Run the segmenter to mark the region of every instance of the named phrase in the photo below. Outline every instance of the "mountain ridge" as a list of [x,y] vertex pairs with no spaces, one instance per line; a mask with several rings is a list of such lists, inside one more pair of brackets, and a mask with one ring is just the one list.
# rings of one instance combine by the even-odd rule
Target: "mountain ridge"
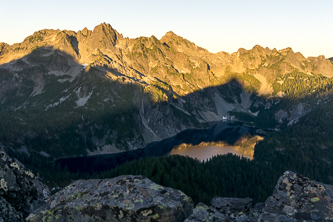
[[[291,48],[280,50],[266,48],[256,45],[250,50],[241,49],[231,54],[220,52],[214,54],[171,32],[166,33],[159,41],[155,36],[132,39],[125,38],[108,24],[102,23],[91,31],[86,28],[80,31],[41,30],[28,37],[21,43],[10,45],[2,43],[0,47],[0,100],[3,107],[0,115],[12,130],[0,133],[3,142],[11,143],[15,140],[15,147],[42,147],[41,144],[32,146],[40,136],[50,139],[64,138],[62,144],[69,150],[57,156],[86,155],[100,149],[102,153],[134,149],[142,147],[151,142],[172,136],[185,129],[209,127],[210,122],[219,121],[228,116],[233,116],[237,119],[257,124],[263,119],[270,117],[266,124],[273,128],[296,120],[310,110],[307,101],[303,101],[304,105],[295,102],[289,107],[278,105],[282,98],[311,96],[326,89],[326,84],[332,80],[328,77],[333,76],[333,64],[323,57],[311,58],[307,59],[299,53],[294,53]],[[60,132],[65,129],[72,133],[73,139],[86,141],[78,151],[69,151],[71,146],[75,146],[70,137]],[[28,128],[21,133],[9,120]],[[293,110],[300,110],[297,116]],[[48,120],[47,115],[53,117]]]

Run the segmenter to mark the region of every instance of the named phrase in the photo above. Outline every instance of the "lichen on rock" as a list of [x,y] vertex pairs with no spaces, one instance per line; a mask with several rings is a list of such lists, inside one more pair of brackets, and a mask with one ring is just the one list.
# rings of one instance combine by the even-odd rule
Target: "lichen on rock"
[[183,221],[191,214],[193,207],[193,200],[180,191],[159,185],[142,176],[137,176],[127,175],[111,179],[97,180],[80,180],[71,184],[61,191],[52,196],[49,203],[36,211],[27,218],[28,221],[35,222],[44,220],[61,221],[156,221]]
[[49,194],[49,190],[46,185],[41,182],[40,178],[36,177],[33,173],[24,167],[21,163],[14,159],[8,156],[0,145],[0,208],[3,207],[5,208],[0,209],[0,221],[9,222],[24,221],[24,218],[29,215],[32,211],[36,209],[46,202]]
[[0,184],[0,188],[4,190],[6,193],[8,190],[8,189],[6,181],[2,178],[1,177]]
[[10,167],[13,168],[18,169],[16,170],[20,170],[20,168],[16,162],[12,162],[11,164],[10,162]]

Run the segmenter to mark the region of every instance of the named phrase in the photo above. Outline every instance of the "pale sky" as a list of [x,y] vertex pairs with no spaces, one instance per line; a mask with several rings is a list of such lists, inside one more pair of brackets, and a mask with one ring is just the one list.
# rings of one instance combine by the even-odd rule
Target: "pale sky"
[[21,42],[28,36],[41,29],[64,29],[78,31],[86,27],[91,30],[97,25],[103,22],[108,23],[125,37],[132,38],[155,35],[159,40],[166,32],[171,31],[214,53],[221,51],[232,53],[241,48],[250,49],[256,44],[266,47],[280,49],[291,47],[296,52],[301,52],[305,57],[323,55],[327,58],[333,57],[333,12],[333,0],[260,0],[204,0],[170,0],[166,1],[150,0],[97,0],[93,1],[79,0],[58,0],[54,1],[36,0],[0,0],[0,42],[11,44]]

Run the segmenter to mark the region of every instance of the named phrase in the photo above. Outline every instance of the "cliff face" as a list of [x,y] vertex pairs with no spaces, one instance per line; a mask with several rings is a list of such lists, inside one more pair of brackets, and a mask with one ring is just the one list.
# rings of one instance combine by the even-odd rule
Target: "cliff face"
[[333,186],[314,181],[293,172],[286,171],[280,178],[271,196],[263,203],[252,206],[252,199],[246,198],[229,198],[217,197],[212,199],[210,207],[200,203],[193,209],[193,201],[180,191],[160,186],[141,176],[121,176],[113,179],[77,181],[51,197],[49,202],[28,217],[27,221],[49,221],[127,221],[131,220],[140,221],[185,221],[189,222],[204,221],[329,221],[333,220],[332,206],[333,196]]
[[10,222],[19,221],[24,221],[24,218],[43,204],[45,203],[49,195],[49,191],[46,185],[42,183],[39,177],[27,169],[20,163],[16,160],[8,156],[0,145],[0,221]]
[[[307,105],[297,101],[285,106],[278,106],[282,96],[295,94],[310,95],[320,90],[326,90],[324,86],[333,72],[333,65],[323,57],[313,58],[305,58],[299,53],[295,53],[289,48],[278,51],[256,46],[249,50],[241,49],[231,54],[223,52],[213,54],[170,31],[159,40],[155,36],[132,39],[125,38],[108,24],[103,23],[90,30],[86,29],[76,32],[65,30],[41,30],[26,38],[23,42],[12,45],[1,43],[0,48],[0,119],[9,130],[0,130],[0,136],[4,144],[17,150],[24,145],[30,153],[33,147],[42,155],[56,157],[118,152],[143,147],[149,143],[172,136],[185,129],[206,127],[212,122],[232,116],[237,119],[254,122],[268,116],[273,118],[263,120],[272,128],[287,122],[293,123],[311,109]],[[18,142],[13,146],[12,141]]]

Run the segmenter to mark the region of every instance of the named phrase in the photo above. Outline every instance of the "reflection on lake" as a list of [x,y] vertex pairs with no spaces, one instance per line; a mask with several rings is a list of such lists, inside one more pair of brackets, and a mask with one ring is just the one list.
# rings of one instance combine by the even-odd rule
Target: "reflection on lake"
[[212,157],[213,156],[219,155],[223,155],[229,153],[230,153],[248,158],[250,157],[248,157],[230,147],[214,146],[188,146],[186,147],[177,147],[171,150],[172,151],[168,154],[171,155],[177,155],[188,156],[192,158],[196,158],[200,160],[200,161],[205,160],[205,161]]

